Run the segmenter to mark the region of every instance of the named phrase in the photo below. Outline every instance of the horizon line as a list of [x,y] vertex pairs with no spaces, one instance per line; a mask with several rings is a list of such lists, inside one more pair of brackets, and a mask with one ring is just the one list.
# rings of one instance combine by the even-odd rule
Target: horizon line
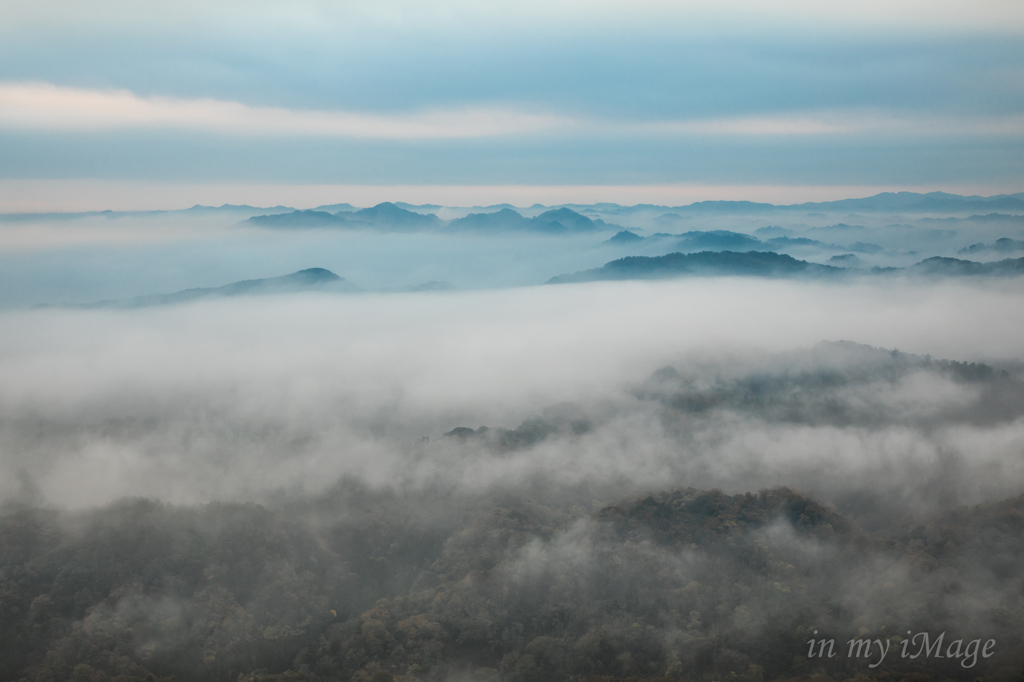
[[988,198],[1024,193],[1024,187],[961,185],[782,185],[673,183],[634,185],[531,185],[521,184],[485,185],[391,185],[247,183],[187,183],[85,179],[0,179],[0,214],[132,212],[178,211],[200,206],[246,205],[255,208],[285,207],[303,211],[331,204],[348,203],[359,209],[387,202],[416,206],[435,205],[445,208],[483,208],[507,203],[515,207],[615,204],[625,207],[647,204],[668,207],[684,207],[703,202],[747,202],[786,206],[872,197],[884,193],[944,193],[970,197]]

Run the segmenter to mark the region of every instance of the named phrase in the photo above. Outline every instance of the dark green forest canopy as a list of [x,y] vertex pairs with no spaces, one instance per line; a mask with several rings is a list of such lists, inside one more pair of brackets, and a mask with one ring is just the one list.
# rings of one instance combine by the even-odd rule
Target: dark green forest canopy
[[841,643],[857,635],[895,641],[909,630],[998,639],[995,657],[978,663],[970,675],[1003,680],[1022,663],[1021,586],[1024,582],[1024,497],[898,520],[869,534],[811,497],[783,488],[736,495],[690,489],[661,491],[604,505],[583,488],[555,499],[503,492],[453,498],[450,492],[422,490],[401,495],[348,482],[322,497],[272,508],[247,503],[176,507],[136,498],[85,513],[9,507],[0,518],[0,677],[10,680],[137,680],[173,676],[181,680],[576,680],[807,679],[961,679],[957,661],[888,659],[877,671],[844,656],[825,662],[806,658],[806,643],[817,629]]

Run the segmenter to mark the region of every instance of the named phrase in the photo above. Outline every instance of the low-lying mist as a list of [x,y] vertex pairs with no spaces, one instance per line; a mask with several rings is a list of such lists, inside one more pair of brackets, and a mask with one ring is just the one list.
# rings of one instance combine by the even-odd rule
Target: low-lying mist
[[[939,485],[918,472],[969,460],[969,470],[942,473],[965,502],[1022,483],[1007,455],[1021,445],[1016,358],[1024,357],[1024,325],[1012,312],[1024,304],[1024,293],[1007,286],[917,285],[858,287],[724,279],[412,294],[271,296],[125,312],[46,310],[4,313],[0,373],[4,495],[13,495],[29,479],[42,499],[63,506],[97,505],[131,494],[178,502],[255,499],[276,491],[318,491],[347,474],[377,485],[418,485],[440,481],[476,487],[530,479],[714,486],[741,492],[770,484],[806,485],[821,493],[833,485],[886,486],[897,476],[912,488]],[[526,419],[562,410],[589,426],[497,457],[471,443],[441,436],[457,427],[515,428]],[[924,366],[888,369],[873,352],[817,343],[842,340],[908,353],[969,362],[986,361],[1009,374],[990,387]],[[677,395],[714,395],[737,394],[696,408],[665,415]],[[787,408],[748,409],[750,400],[790,400]],[[672,366],[674,379],[652,385],[651,373]],[[760,398],[748,385],[766,385]]]
[[[657,258],[671,253],[732,252],[782,255],[811,264],[812,270],[824,264],[854,278],[917,265],[932,258],[958,259],[913,270],[923,275],[964,276],[986,272],[979,263],[1009,261],[987,274],[1020,275],[1024,243],[1018,197],[996,198],[995,203],[948,197],[938,202],[919,195],[893,200],[893,195],[798,208],[721,201],[686,207],[604,204],[517,208],[506,205],[466,208],[385,204],[361,210],[344,203],[297,211],[287,207],[260,208],[248,206],[197,207],[174,211],[25,214],[0,214],[0,309],[38,305],[79,304],[173,292],[196,287],[218,287],[235,281],[280,276],[314,266],[329,269],[363,291],[401,291],[429,285],[467,290],[536,285],[556,277],[591,270],[624,257]],[[758,274],[748,266],[729,274]]]
[[457,289],[494,288],[540,284],[559,274],[598,266],[620,254],[604,244],[610,233],[558,236],[511,233],[472,234],[395,233],[368,231],[294,230],[262,230],[235,224],[237,217],[171,216],[90,217],[64,221],[5,224],[0,220],[0,308],[28,307],[39,304],[77,304],[177,291],[194,287],[214,287],[240,280],[278,276],[313,266],[328,268],[354,285],[367,291],[395,291],[441,281]]
[[[296,294],[215,300],[138,310],[29,310],[0,312],[0,602],[5,645],[1,679],[135,679],[358,680],[781,679],[822,673],[835,679],[883,673],[1010,679],[1021,662],[1024,452],[1024,292],[1016,281],[837,284],[720,278],[416,293]],[[997,642],[996,657],[900,658],[908,632]],[[840,658],[808,656],[808,640],[834,637]],[[845,655],[851,636],[878,640],[869,659]]]

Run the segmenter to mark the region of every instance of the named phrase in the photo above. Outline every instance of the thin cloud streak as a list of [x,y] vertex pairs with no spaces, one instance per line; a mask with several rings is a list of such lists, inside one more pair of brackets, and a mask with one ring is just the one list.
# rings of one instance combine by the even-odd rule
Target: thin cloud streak
[[142,98],[126,90],[105,91],[63,87],[42,83],[0,83],[0,127],[20,129],[79,131],[97,131],[117,129],[183,129],[241,135],[284,135],[394,139],[467,138],[540,132],[564,125],[566,121],[558,117],[497,108],[482,107],[424,111],[405,115],[366,114],[342,111],[307,111],[273,107],[252,107],[241,103],[208,99],[184,99],[164,97]]
[[630,125],[629,129],[634,132],[670,135],[775,136],[850,135],[870,134],[910,136],[1024,136],[1024,115],[994,116],[953,116],[891,113],[877,110],[830,110],[826,111],[764,116],[652,122]]
[[0,83],[0,129],[91,132],[128,129],[178,129],[246,136],[303,136],[401,140],[473,138],[539,134],[618,136],[628,135],[756,137],[846,135],[957,136],[1024,136],[1024,115],[972,117],[888,113],[884,111],[836,110],[775,115],[643,122],[632,122],[531,112],[493,105],[427,110],[405,114],[374,114],[344,111],[297,110],[280,107],[255,107],[232,101],[139,96],[126,90],[95,90],[57,86],[46,83]]

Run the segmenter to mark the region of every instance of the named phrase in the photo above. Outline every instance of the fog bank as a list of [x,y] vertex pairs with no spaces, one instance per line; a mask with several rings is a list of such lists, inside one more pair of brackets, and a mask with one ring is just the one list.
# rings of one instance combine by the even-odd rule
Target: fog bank
[[[1013,283],[851,286],[724,279],[595,284],[469,292],[339,295],[305,294],[210,302],[134,311],[17,310],[0,315],[0,407],[4,424],[0,453],[4,497],[79,508],[135,494],[175,502],[263,499],[274,493],[320,492],[347,476],[374,486],[454,485],[477,489],[541,478],[568,485],[588,481],[630,489],[669,485],[720,487],[738,492],[776,484],[806,486],[831,499],[910,481],[923,504],[968,500],[1021,490],[1020,452],[1024,437],[1016,380],[1024,346],[1024,323],[1011,312],[1024,308],[1024,291]],[[1007,374],[1004,384],[971,383],[932,367],[881,368],[877,356],[854,349],[813,350],[819,342],[839,339],[936,358],[987,362]],[[498,454],[488,439],[443,437],[455,427],[512,429],[539,415],[548,430]],[[788,412],[752,411],[730,397],[756,376],[792,382],[768,398],[804,401]],[[647,376],[672,365],[681,384],[651,392]],[[807,385],[804,378],[822,370],[845,378],[835,386]],[[813,411],[816,400],[842,406],[842,420]],[[700,408],[709,394],[727,397]]]

